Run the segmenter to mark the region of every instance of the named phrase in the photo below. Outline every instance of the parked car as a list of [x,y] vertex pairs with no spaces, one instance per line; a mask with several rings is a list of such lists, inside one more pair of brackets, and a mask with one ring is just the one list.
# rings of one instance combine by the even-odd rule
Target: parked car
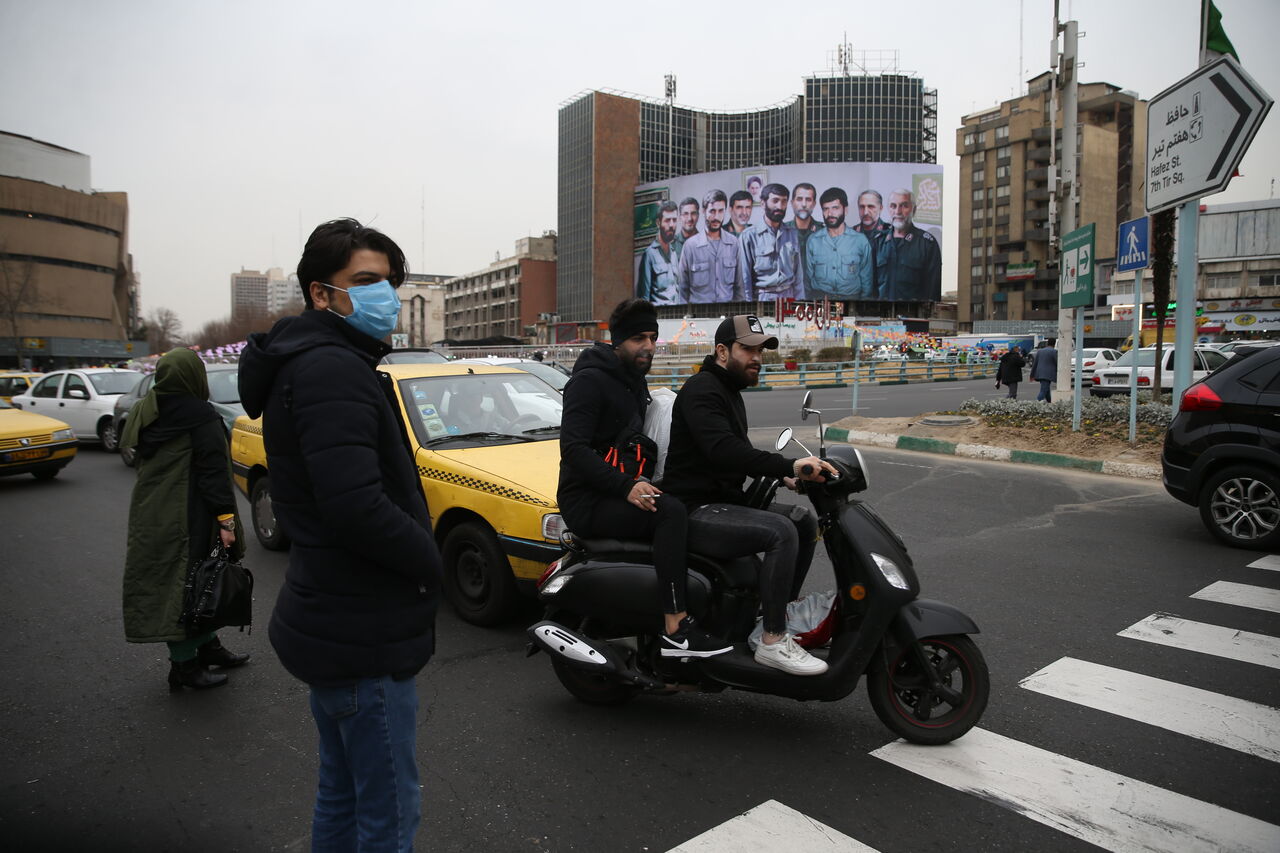
[[1233,354],[1239,347],[1255,346],[1275,346],[1280,345],[1280,340],[1262,339],[1256,340],[1241,339],[1233,341],[1204,345],[1215,349],[1225,354]]
[[430,348],[400,348],[392,351],[381,359],[380,364],[406,364],[443,363],[449,360],[447,356],[440,352]]
[[[1095,371],[1090,392],[1093,396],[1105,396],[1129,393],[1130,377],[1137,359],[1137,390],[1152,390],[1156,360],[1156,348],[1152,346],[1126,352],[1108,367]],[[1193,349],[1192,381],[1201,379],[1220,366],[1227,360],[1227,356],[1211,348],[1198,346]],[[1171,390],[1173,386],[1175,365],[1178,351],[1173,346],[1165,346],[1161,352],[1162,360],[1161,391]]]
[[507,366],[526,371],[542,379],[558,391],[562,392],[564,387],[571,375],[571,371],[555,363],[540,362],[536,360],[511,357],[488,356],[488,357],[464,359],[459,360],[468,363],[481,363],[485,364]]
[[[562,550],[558,539],[563,526],[556,502],[559,467],[559,430],[563,402],[560,394],[542,380],[512,366],[453,361],[443,364],[397,364],[378,367],[390,380],[388,391],[407,428],[406,443],[413,458],[445,566],[444,593],[463,619],[478,625],[497,624],[509,615],[521,584],[529,589]],[[261,545],[278,551],[290,546],[287,535],[278,526],[271,503],[270,480],[260,419],[238,418],[232,433],[231,452],[235,484],[250,500],[254,531]],[[464,411],[465,403],[478,404],[473,414]]]
[[99,441],[105,450],[113,451],[117,450],[117,438],[113,427],[114,405],[118,397],[130,391],[142,378],[143,374],[137,371],[109,368],[88,368],[49,372],[24,393],[13,397],[13,404],[25,410],[47,415],[68,423],[79,441]]
[[11,402],[13,396],[24,393],[31,385],[44,374],[36,372],[0,372],[0,400]]
[[1204,525],[1218,538],[1231,546],[1272,550],[1280,547],[1280,347],[1238,347],[1235,357],[1209,376],[1188,388],[1166,433],[1162,459],[1163,482],[1167,491],[1180,501],[1198,507]]
[[[1096,371],[1110,366],[1122,356],[1118,350],[1106,348],[1084,348],[1081,353],[1083,365],[1081,369],[1082,379],[1086,384],[1090,382]],[[1077,366],[1077,360],[1074,354],[1071,358],[1071,368],[1074,373]]]
[[21,410],[6,401],[0,401],[0,477],[28,473],[41,480],[53,479],[77,454],[77,442],[70,425],[51,417]]

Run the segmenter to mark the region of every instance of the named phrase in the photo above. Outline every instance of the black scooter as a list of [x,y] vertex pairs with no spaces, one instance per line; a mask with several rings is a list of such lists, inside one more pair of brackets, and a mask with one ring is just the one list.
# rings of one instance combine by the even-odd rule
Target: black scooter
[[[531,655],[545,649],[563,686],[579,700],[598,705],[619,705],[642,693],[669,694],[693,690],[720,691],[727,687],[806,700],[837,701],[850,695],[865,672],[871,704],[880,720],[900,737],[921,744],[942,744],[960,737],[978,722],[988,702],[989,676],[985,660],[969,636],[980,630],[968,616],[945,603],[918,598],[919,582],[904,543],[870,507],[853,496],[868,487],[865,462],[855,447],[820,448],[820,454],[840,472],[825,483],[800,482],[819,517],[819,528],[838,583],[830,649],[810,650],[828,662],[828,672],[818,676],[796,676],[757,664],[747,640],[755,624],[760,601],[756,583],[759,561],[755,556],[720,562],[689,553],[688,609],[707,631],[735,642],[733,652],[702,659],[662,658],[658,644],[663,622],[654,605],[659,599],[649,543],[618,540],[580,540],[567,533],[562,540],[568,550],[539,580],[539,599],[547,606],[544,620],[528,628]],[[750,505],[768,507],[780,483],[776,480],[756,480],[747,491]],[[805,394],[801,417],[818,414],[821,437],[821,413],[810,408],[811,394]],[[795,439],[789,427],[778,436],[778,451]]]

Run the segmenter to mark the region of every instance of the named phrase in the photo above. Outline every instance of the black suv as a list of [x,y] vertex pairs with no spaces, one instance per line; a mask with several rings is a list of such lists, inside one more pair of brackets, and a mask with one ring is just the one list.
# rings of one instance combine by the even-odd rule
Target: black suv
[[1280,546],[1280,347],[1238,347],[1233,358],[1216,371],[1188,388],[1166,434],[1162,458],[1163,481],[1167,491],[1178,500],[1199,507],[1203,522],[1214,535],[1231,546],[1272,550]]

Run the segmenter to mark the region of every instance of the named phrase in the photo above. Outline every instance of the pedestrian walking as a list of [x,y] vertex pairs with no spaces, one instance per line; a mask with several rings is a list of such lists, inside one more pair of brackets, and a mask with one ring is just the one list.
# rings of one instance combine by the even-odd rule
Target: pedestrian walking
[[1012,399],[1017,399],[1017,387],[1023,378],[1022,368],[1025,364],[1020,347],[1014,346],[999,358],[997,373],[997,389],[1002,384],[1008,388],[1007,398]]
[[158,360],[154,387],[136,404],[119,443],[122,449],[136,448],[137,477],[131,497],[123,588],[123,612],[126,640],[139,643],[166,642],[171,662],[168,681],[171,690],[212,688],[227,683],[227,675],[207,668],[228,669],[246,664],[250,656],[228,652],[213,631],[191,636],[178,621],[183,609],[184,588],[189,567],[208,556],[219,541],[235,560],[243,556],[242,530],[236,512],[227,439],[222,420],[210,404],[206,368],[196,353],[184,348],[171,351]]
[[1036,401],[1052,402],[1051,392],[1052,384],[1056,379],[1058,367],[1058,354],[1051,341],[1046,340],[1041,343],[1034,356],[1031,367],[1030,378],[1040,383],[1040,388]]

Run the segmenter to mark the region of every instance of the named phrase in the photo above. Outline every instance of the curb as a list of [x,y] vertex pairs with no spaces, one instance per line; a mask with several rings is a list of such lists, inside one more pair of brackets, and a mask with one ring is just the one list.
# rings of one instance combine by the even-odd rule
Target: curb
[[1161,469],[1157,466],[1082,458],[1065,455],[952,442],[936,439],[827,427],[825,440],[986,460],[1046,466],[1141,479],[1161,479]]

